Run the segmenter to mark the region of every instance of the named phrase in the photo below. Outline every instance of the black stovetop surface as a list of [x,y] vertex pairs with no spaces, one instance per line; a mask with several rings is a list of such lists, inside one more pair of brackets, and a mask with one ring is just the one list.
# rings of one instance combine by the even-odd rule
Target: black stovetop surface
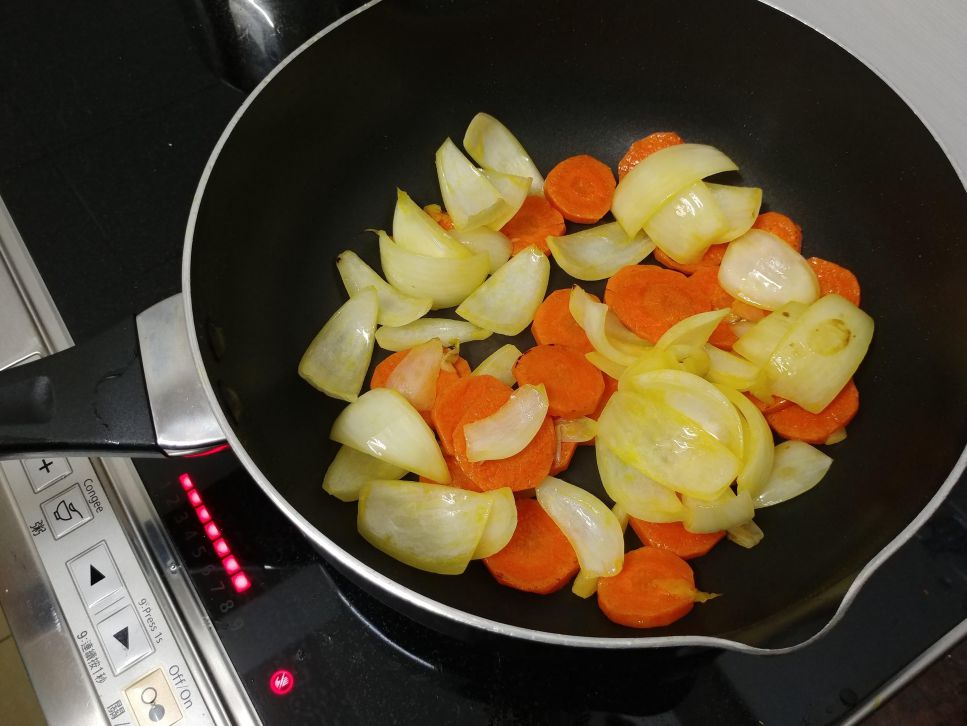
[[[145,461],[138,466],[224,643],[266,723],[538,723],[831,723],[840,719],[967,615],[967,483],[962,482],[929,523],[870,580],[840,624],[827,637],[797,653],[769,658],[705,651],[611,653],[469,646],[427,630],[371,599],[325,565],[236,465],[230,453],[183,462]],[[251,2],[107,0],[94,4],[33,0],[0,8],[0,190],[75,340],[83,340],[125,315],[132,315],[178,290],[184,228],[195,186],[215,141],[251,86],[286,50],[359,2],[260,0]],[[185,498],[177,476],[188,471],[252,586],[237,594]],[[268,681],[280,668],[290,671],[294,687],[286,696],[273,695]],[[262,53],[236,39],[235,26],[249,28],[243,38],[260,38]]]

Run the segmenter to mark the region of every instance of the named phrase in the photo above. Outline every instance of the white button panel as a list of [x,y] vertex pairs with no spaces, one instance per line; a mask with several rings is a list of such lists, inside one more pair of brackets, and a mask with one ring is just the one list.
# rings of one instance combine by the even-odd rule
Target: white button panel
[[55,540],[60,538],[82,526],[93,518],[88,502],[81,491],[79,483],[75,485],[42,503],[41,508]]
[[67,458],[43,458],[23,460],[22,463],[34,492],[38,492],[68,476],[73,472]]
[[141,624],[140,618],[132,606],[128,605],[100,622],[96,626],[101,641],[116,676],[152,652],[153,648]]
[[98,611],[122,598],[125,594],[122,581],[106,543],[102,542],[67,563],[78,592],[90,612]]

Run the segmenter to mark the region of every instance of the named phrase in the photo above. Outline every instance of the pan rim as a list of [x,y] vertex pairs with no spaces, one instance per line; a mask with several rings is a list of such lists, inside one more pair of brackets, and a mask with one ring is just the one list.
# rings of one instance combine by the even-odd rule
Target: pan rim
[[[382,2],[371,0],[322,29],[279,62],[249,94],[227,124],[215,145],[203,170],[193,198],[187,222],[182,261],[182,290],[190,350],[197,373],[215,416],[233,452],[266,495],[302,532],[317,547],[341,565],[358,573],[376,587],[430,614],[461,625],[467,625],[483,631],[520,640],[552,645],[610,650],[705,646],[754,655],[779,655],[802,649],[822,637],[838,624],[864,585],[880,566],[916,533],[936,511],[967,469],[967,444],[963,449],[953,468],[937,491],[915,518],[876,554],[856,575],[830,619],[821,629],[801,642],[781,648],[763,648],[722,637],[692,635],[615,637],[611,638],[560,634],[520,627],[482,617],[436,601],[403,585],[375,570],[345,551],[304,518],[275,488],[248,454],[233,429],[219,402],[204,365],[195,326],[191,290],[191,255],[197,218],[208,182],[221,151],[248,108],[269,83],[302,53],[342,24]],[[789,11],[766,0],[756,0],[828,39],[856,59],[888,86],[891,90],[916,116],[941,150],[966,189],[967,179],[935,131],[911,101],[873,65],[846,45]]]

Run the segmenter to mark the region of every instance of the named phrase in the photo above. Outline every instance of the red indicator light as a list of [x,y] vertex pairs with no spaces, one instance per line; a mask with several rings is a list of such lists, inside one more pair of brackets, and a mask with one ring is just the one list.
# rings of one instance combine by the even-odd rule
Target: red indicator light
[[194,484],[190,477],[187,473],[184,473],[179,476],[179,480],[185,492],[194,488]]
[[240,593],[248,590],[252,583],[244,573],[240,572],[232,576],[231,580],[236,592]]
[[218,539],[221,535],[220,531],[214,522],[208,522],[205,527],[205,532],[209,539],[214,540]]
[[223,566],[227,573],[231,575],[239,571],[241,567],[234,556],[227,556],[223,561]]
[[192,489],[187,492],[188,499],[191,504],[196,507],[202,505],[202,500],[196,489]]
[[220,558],[224,557],[230,553],[230,549],[228,545],[224,539],[218,539],[213,543],[213,547],[216,553]]
[[275,695],[282,696],[287,694],[294,688],[294,677],[292,673],[285,669],[280,669],[271,675],[269,682],[270,689]]
[[208,523],[211,519],[211,515],[206,507],[202,506],[195,509],[197,515],[199,520],[203,523]]

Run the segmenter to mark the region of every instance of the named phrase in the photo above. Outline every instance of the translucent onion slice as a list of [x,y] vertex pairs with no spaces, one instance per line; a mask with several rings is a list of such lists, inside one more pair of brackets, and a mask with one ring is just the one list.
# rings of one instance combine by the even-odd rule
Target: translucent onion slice
[[581,568],[582,581],[576,594],[586,597],[593,593],[593,588],[588,593],[588,580],[615,575],[622,569],[624,550],[624,537],[620,524],[611,509],[602,501],[585,490],[557,478],[548,477],[536,488],[537,498],[541,506],[560,528],[574,549]]
[[652,154],[629,171],[618,184],[612,201],[612,212],[627,234],[633,236],[670,196],[694,182],[716,173],[738,169],[737,165],[719,150],[707,145],[693,144],[682,144],[666,148]]
[[449,234],[402,190],[397,189],[397,202],[394,213],[393,224],[393,238],[402,249],[421,255],[446,258],[468,258],[471,253]]
[[727,530],[727,536],[729,540],[747,549],[754,547],[762,541],[764,534],[760,527],[754,521],[750,521],[744,524]]
[[405,294],[417,297],[429,297],[432,301],[432,308],[437,309],[455,306],[461,302],[483,282],[489,272],[490,260],[486,254],[470,254],[460,243],[456,242],[469,256],[458,258],[442,258],[415,253],[398,246],[385,232],[379,231],[379,245],[382,269],[391,285]]
[[468,460],[472,462],[506,459],[520,452],[529,444],[543,424],[548,411],[548,398],[543,384],[535,386],[528,384],[521,387],[513,393],[504,405],[491,415],[468,424],[464,428],[467,445],[466,450]]
[[751,229],[745,234],[729,243],[721,263],[718,276],[719,282],[728,293],[756,307],[768,310],[775,310],[785,304],[794,301],[808,304],[814,302],[820,295],[818,279],[810,264],[797,252],[777,236],[763,230]]
[[730,323],[730,328],[737,338],[740,338],[752,328],[756,324],[750,321],[739,319]]
[[728,221],[721,209],[715,196],[703,182],[697,181],[678,191],[665,201],[644,224],[644,230],[660,249],[675,261],[684,264],[694,263],[700,259],[710,245],[720,240],[729,229]]
[[377,323],[381,325],[401,326],[420,318],[430,310],[433,300],[428,297],[414,297],[403,293],[394,288],[381,277],[354,252],[346,249],[336,258],[336,266],[347,292],[351,296],[368,287],[374,288],[378,296],[379,304]]
[[[643,352],[651,347],[647,342],[638,338],[620,323],[606,304],[597,302],[578,286],[574,286],[569,297],[569,309],[576,322],[582,327],[596,351],[617,364],[627,366],[632,364]],[[618,325],[624,330],[632,339],[620,333]],[[609,314],[614,319],[609,327]],[[609,335],[610,331],[615,331],[615,335]]]
[[762,197],[762,189],[754,187],[742,187],[705,182],[707,188],[711,191],[727,221],[727,228],[717,242],[727,242],[737,238],[749,230],[752,226],[759,214]]
[[460,343],[487,339],[493,334],[489,331],[479,328],[465,321],[446,318],[423,318],[399,327],[380,327],[375,334],[376,341],[382,349],[394,351],[407,350],[435,338],[447,346],[453,346]]
[[604,488],[609,497],[626,513],[639,519],[651,522],[667,522],[680,521],[683,515],[683,506],[675,492],[659,484],[635,468],[627,464],[607,446],[598,442],[595,447],[598,471]]
[[686,345],[698,347],[704,346],[715,329],[730,313],[730,309],[726,308],[696,314],[683,319],[670,327],[656,342],[655,347],[662,349],[675,345]]
[[637,264],[653,251],[655,244],[645,234],[640,232],[631,237],[625,233],[620,224],[612,222],[558,237],[548,237],[548,244],[557,263],[567,273],[578,280],[593,281],[609,278],[625,266]]
[[516,385],[516,380],[513,374],[513,367],[517,360],[522,354],[518,348],[511,344],[506,344],[497,350],[485,359],[472,371],[471,375],[489,375],[510,386]]
[[363,485],[372,480],[379,479],[391,480],[400,478],[407,474],[406,470],[346,446],[340,446],[324,477],[322,489],[331,495],[345,502],[356,501]]
[[455,228],[460,229],[474,228],[490,224],[499,218],[503,218],[506,211],[506,203],[498,190],[488,179],[481,170],[475,167],[448,137],[437,151],[435,157],[436,167],[442,199]]
[[489,272],[493,273],[509,259],[512,249],[512,245],[509,239],[498,231],[484,227],[470,230],[454,230],[453,236],[474,253],[482,253],[488,255],[489,265]]
[[710,362],[709,357],[703,346],[681,345],[671,345],[668,350],[672,355],[676,362],[676,369],[702,377],[706,376],[710,366]]
[[507,545],[516,530],[517,522],[517,510],[513,493],[507,486],[499,489],[486,492],[485,495],[492,499],[491,507],[483,533],[472,556],[472,559],[481,559],[497,553]]
[[623,532],[626,531],[629,521],[629,514],[624,510],[620,504],[616,503],[612,508],[612,512],[618,521]]
[[824,442],[825,445],[831,445],[839,443],[843,441],[847,438],[847,432],[844,427],[840,427],[831,433]]
[[444,349],[439,339],[435,338],[411,348],[402,361],[392,372],[386,382],[386,387],[400,392],[418,412],[428,410],[435,402],[437,380],[439,376],[444,355]]
[[746,391],[755,385],[761,374],[761,368],[739,356],[708,344],[703,347],[709,358],[709,367],[705,377],[711,382],[730,387],[738,391]]
[[453,487],[428,483],[375,480],[363,486],[360,493],[357,517],[357,530],[370,544],[390,556],[410,566],[433,573],[453,575],[462,573],[469,563],[485,530],[493,500],[490,496]]
[[835,398],[855,372],[867,353],[873,335],[874,323],[870,316],[839,295],[831,294],[825,296],[812,305],[796,320],[769,359],[767,370],[771,381],[773,394],[793,401],[812,413],[819,413]]
[[558,437],[561,442],[568,443],[581,443],[590,441],[596,437],[597,423],[594,419],[586,417],[572,419],[558,419],[555,424]]
[[500,121],[486,113],[478,113],[469,124],[463,140],[463,145],[467,152],[480,166],[500,172],[530,179],[530,194],[543,195],[543,178],[529,155],[517,139]]
[[751,521],[754,516],[753,502],[748,492],[734,493],[727,487],[718,498],[712,501],[705,501],[687,496],[683,497],[684,514],[682,522],[686,530],[695,533],[713,533],[738,527]]
[[747,491],[753,497],[764,487],[772,472],[774,460],[774,443],[771,429],[762,413],[748,398],[737,391],[726,386],[719,386],[720,390],[738,410],[742,418],[744,439],[743,446],[742,466],[737,476],[737,488],[739,492]]
[[811,445],[800,441],[792,440],[776,445],[773,469],[763,488],[755,495],[754,504],[756,508],[771,506],[791,499],[809,490],[821,481],[833,463],[831,458]]
[[490,183],[498,190],[504,201],[503,213],[499,215],[486,226],[497,231],[506,224],[519,210],[530,191],[531,185],[531,179],[490,169],[484,169],[483,173]]
[[593,365],[607,375],[617,380],[625,371],[626,367],[615,362],[596,351],[593,351],[585,354],[586,359]]
[[656,396],[623,391],[619,389],[611,398],[599,417],[597,444],[610,447],[622,460],[641,471],[658,483],[685,494],[708,500],[716,498],[734,479],[740,468],[740,459],[722,443],[690,419]]
[[514,256],[476,289],[457,308],[455,313],[479,327],[509,336],[517,335],[531,323],[538,307],[544,298],[549,280],[550,264],[546,256],[532,245]]
[[757,366],[764,367],[767,363],[773,352],[791,328],[793,324],[808,307],[804,304],[795,302],[786,304],[753,325],[733,346],[733,351]]
[[446,484],[452,480],[434,434],[421,416],[399,392],[387,388],[371,389],[349,405],[335,419],[329,437],[336,442],[375,457],[385,462],[424,476],[433,481]]
[[325,324],[309,345],[300,361],[298,368],[299,375],[314,387],[332,397],[347,401],[355,401],[361,389],[372,357],[374,334],[378,312],[378,295],[372,287],[360,291],[340,307]]

